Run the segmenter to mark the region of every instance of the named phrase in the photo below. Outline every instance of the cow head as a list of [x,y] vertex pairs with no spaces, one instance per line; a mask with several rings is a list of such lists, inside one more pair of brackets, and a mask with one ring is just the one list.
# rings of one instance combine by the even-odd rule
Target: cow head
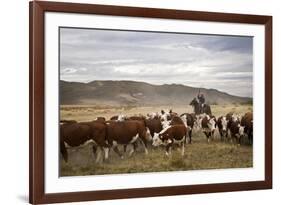
[[226,131],[227,129],[228,120],[227,120],[225,116],[221,118],[222,131]]
[[120,115],[118,115],[117,121],[124,121],[126,118],[126,116],[122,114]]
[[241,120],[241,116],[237,115],[238,114],[233,114],[232,117],[232,121],[235,122],[239,122],[240,124]]
[[163,144],[163,142],[159,135],[159,133],[155,133],[153,137],[152,145],[155,146],[161,146],[159,145]]
[[227,131],[227,129],[228,121],[224,115],[221,119],[221,128],[222,126],[221,131],[224,137],[225,135],[226,137]]
[[216,128],[216,122],[215,118],[210,118],[208,121],[208,128],[213,132]]
[[242,126],[239,124],[238,123],[239,132],[239,136],[242,137],[245,135],[244,128],[244,126]]
[[172,140],[168,139],[169,135],[168,133],[155,133],[155,136],[154,134],[152,145],[155,146],[166,145],[170,143],[172,142],[170,141]]

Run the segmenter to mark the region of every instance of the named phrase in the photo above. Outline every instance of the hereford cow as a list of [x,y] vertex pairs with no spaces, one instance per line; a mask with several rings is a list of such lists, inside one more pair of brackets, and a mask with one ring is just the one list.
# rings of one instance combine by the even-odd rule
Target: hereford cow
[[225,116],[222,116],[218,118],[217,123],[218,128],[221,138],[222,141],[223,139],[228,137],[228,121]]
[[231,140],[236,139],[237,144],[239,145],[241,144],[241,140],[244,136],[245,132],[244,131],[244,126],[242,126],[238,120],[233,120],[230,125],[229,129],[231,134]]
[[192,143],[192,132],[196,118],[195,114],[185,113],[184,113],[180,115],[182,120],[183,120],[184,124],[190,128],[189,133],[189,143]]
[[146,119],[145,122],[146,125],[149,130],[152,137],[157,133],[158,133],[163,129],[160,118],[155,118],[151,119]]
[[162,110],[161,109],[161,113],[160,118],[163,129],[167,128],[170,124],[171,120],[173,116],[176,116],[176,113],[173,113],[171,109],[169,112]]
[[144,145],[146,155],[148,153],[147,146],[147,142],[151,140],[151,137],[147,131],[147,130],[143,122],[134,120],[127,120],[125,121],[113,121],[107,122],[107,139],[109,146],[113,147],[113,150],[122,158],[124,157],[123,156],[120,152],[117,146],[118,144],[125,145],[132,144],[133,148],[129,155],[131,156],[135,150],[136,148],[136,142],[138,138],[140,138]]
[[182,147],[182,153],[181,151],[182,156],[184,156],[184,152],[186,139],[188,132],[188,128],[184,125],[172,125],[163,130],[153,138],[153,142],[152,145],[155,146],[164,145],[166,148],[166,152],[164,153],[168,156],[170,155],[172,146],[174,144],[180,144]]
[[242,117],[241,121],[241,125],[244,126],[244,130],[245,134],[247,134],[249,141],[250,144],[254,143],[253,142],[253,114],[252,112],[248,112]]
[[105,158],[109,157],[108,156],[108,145],[106,142],[106,126],[104,123],[96,122],[81,122],[79,123],[68,123],[60,125],[60,151],[66,163],[68,161],[68,157],[67,148],[69,147],[73,147],[84,146],[90,143],[94,143],[93,148],[94,155],[96,152],[96,145],[104,149],[105,153]]
[[208,142],[210,142],[210,137],[212,138],[214,137],[214,133],[216,128],[216,119],[215,117],[211,115],[212,116],[208,115],[204,115],[200,121],[200,126],[204,134],[206,135]]

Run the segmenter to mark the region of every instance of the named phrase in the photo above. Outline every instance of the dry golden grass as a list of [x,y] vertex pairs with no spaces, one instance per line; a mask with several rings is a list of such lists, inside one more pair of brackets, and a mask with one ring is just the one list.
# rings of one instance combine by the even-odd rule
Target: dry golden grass
[[[65,163],[61,158],[61,168],[60,172],[61,176],[91,175],[106,174],[132,173],[143,172],[178,171],[189,170],[212,169],[235,168],[241,168],[252,167],[253,163],[253,153],[252,146],[249,146],[247,140],[240,146],[230,142],[221,142],[217,131],[214,138],[209,144],[202,132],[195,130],[193,136],[193,143],[186,145],[185,154],[183,158],[177,147],[173,148],[171,157],[165,156],[163,147],[156,148],[150,147],[148,156],[144,154],[142,145],[139,145],[137,150],[130,158],[128,155],[130,147],[128,149],[124,159],[120,159],[111,149],[110,153],[110,157],[108,161],[103,163],[95,163],[95,157],[92,152],[91,147],[69,149],[69,162]],[[84,121],[92,120],[99,116],[103,116],[109,119],[112,115],[125,114],[129,116],[137,114],[144,114],[161,110],[162,109],[170,109],[167,107],[128,107],[124,108],[116,107],[71,106],[61,106],[61,119]],[[215,116],[224,115],[230,111],[242,114],[252,110],[252,105],[214,105],[211,110]],[[192,112],[191,107],[172,107],[173,111],[179,113]],[[120,151],[124,151],[120,145]]]

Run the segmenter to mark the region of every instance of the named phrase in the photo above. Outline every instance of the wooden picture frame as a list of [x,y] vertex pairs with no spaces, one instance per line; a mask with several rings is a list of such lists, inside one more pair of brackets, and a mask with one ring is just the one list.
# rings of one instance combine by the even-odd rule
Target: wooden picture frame
[[[29,145],[29,199],[31,204],[66,202],[113,199],[162,196],[219,192],[240,191],[245,190],[272,189],[272,17],[268,16],[237,14],[191,11],[161,9],[112,6],[85,4],[34,1],[29,4],[30,14],[30,28],[29,41],[30,51],[29,55],[30,69],[29,79],[30,84],[29,127],[30,134]],[[265,142],[264,146],[265,152],[265,180],[259,181],[224,183],[188,185],[126,189],[77,192],[45,194],[44,182],[44,176],[44,133],[45,129],[44,125],[45,87],[44,51],[45,47],[44,40],[44,16],[46,12],[61,12],[83,14],[95,14],[117,16],[168,19],[234,23],[255,24],[265,26],[265,48],[264,52],[265,58],[265,115]]]

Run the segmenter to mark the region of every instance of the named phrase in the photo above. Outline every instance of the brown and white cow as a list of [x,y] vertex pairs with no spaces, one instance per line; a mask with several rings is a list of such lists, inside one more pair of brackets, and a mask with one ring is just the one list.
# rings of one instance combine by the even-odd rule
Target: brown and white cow
[[241,124],[241,116],[235,113],[231,112],[226,115],[227,124],[227,128],[230,132],[231,138],[232,141],[234,138],[239,146],[241,143],[241,139],[244,137],[245,133],[244,128],[246,127]]
[[176,114],[178,113],[173,112],[171,108],[169,111],[167,111],[161,110],[161,113],[160,118],[163,129],[164,129],[169,126],[172,118],[178,115]]
[[249,143],[252,144],[253,142],[253,114],[252,112],[248,112],[242,117],[241,121],[241,125],[244,126],[245,129],[244,130],[247,135],[248,135]]
[[160,118],[155,117],[155,118],[150,119],[146,119],[145,122],[146,126],[149,130],[151,136],[153,137],[156,133],[160,133],[163,129],[163,126],[162,126]]
[[228,121],[226,117],[227,116],[220,116],[217,121],[217,123],[218,129],[221,137],[221,141],[222,140],[228,137]]
[[191,131],[192,129],[190,125],[189,127],[190,123],[191,122],[187,122],[187,118],[185,117],[188,115],[183,115],[182,117],[176,116],[173,117],[171,121],[170,125],[185,125],[185,127],[187,127],[189,131],[188,136],[189,134],[189,143],[191,143],[191,136],[192,132]]
[[214,134],[216,127],[216,118],[214,116],[205,114],[201,119],[200,122],[200,126],[204,134],[206,135],[208,142],[210,142],[210,138],[214,138]]
[[90,143],[93,143],[93,153],[96,154],[96,145],[104,149],[106,154],[105,157],[106,159],[107,157],[108,144],[106,142],[106,127],[105,123],[97,122],[82,122],[78,123],[69,123],[61,124],[60,127],[60,151],[65,161],[68,162],[68,157],[67,148],[72,147],[84,146]]
[[242,126],[240,122],[238,121],[240,120],[233,120],[229,126],[230,126],[229,128],[231,135],[231,140],[236,139],[237,144],[239,145],[241,144],[241,140],[244,136],[245,135],[244,126]]
[[133,148],[130,153],[130,157],[133,154],[136,148],[136,141],[140,138],[144,145],[145,152],[146,154],[148,153],[147,146],[147,142],[151,140],[151,137],[147,131],[144,122],[135,120],[127,120],[123,121],[109,121],[105,124],[107,124],[107,139],[108,143],[118,155],[122,158],[123,158],[123,156],[119,150],[117,146],[118,144],[123,145],[133,144]]
[[158,134],[155,135],[157,136],[154,136],[152,145],[155,146],[165,145],[165,153],[168,157],[171,153],[171,149],[173,144],[179,144],[182,146],[182,150],[181,153],[183,157],[184,155],[186,139],[188,132],[188,128],[184,125],[171,125],[163,130]]
[[186,126],[187,127],[189,127],[190,128],[189,133],[189,143],[192,143],[192,132],[195,122],[196,118],[195,114],[185,113],[184,113],[180,115],[182,120]]

